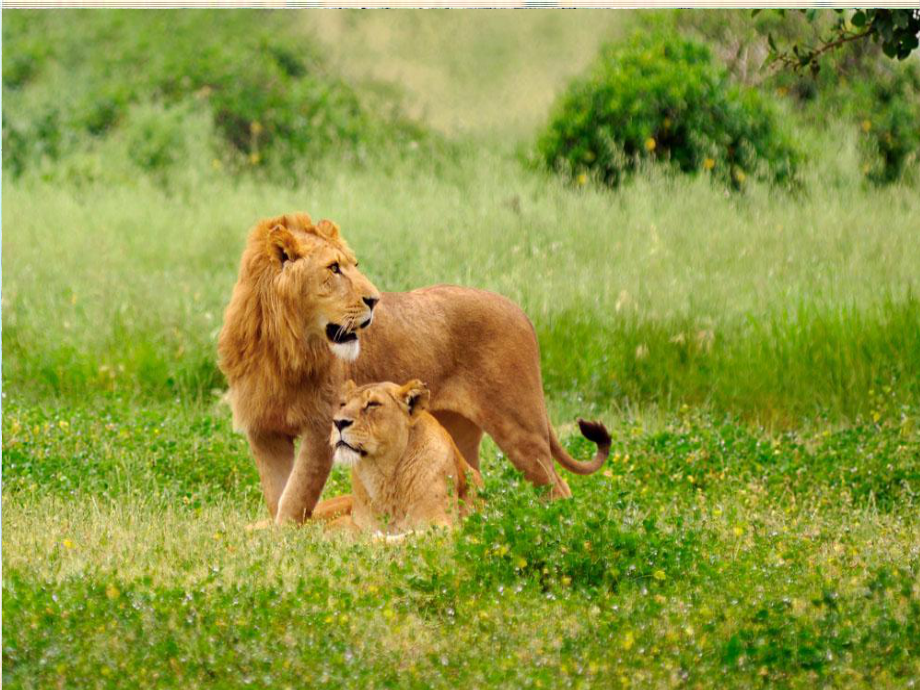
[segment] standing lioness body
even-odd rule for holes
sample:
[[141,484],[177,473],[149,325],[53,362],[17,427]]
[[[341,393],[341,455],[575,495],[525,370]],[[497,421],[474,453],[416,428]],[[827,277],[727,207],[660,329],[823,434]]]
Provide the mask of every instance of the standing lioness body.
[[[497,294],[453,286],[438,286],[405,293],[380,293],[357,268],[357,260],[331,221],[314,224],[306,214],[294,214],[262,221],[251,232],[219,339],[220,365],[227,377],[236,427],[246,431],[259,471],[263,492],[273,519],[302,521],[310,516],[332,466],[332,451],[327,441],[341,384],[349,377],[360,384],[374,381],[422,379],[431,391],[430,411],[450,434],[469,465],[478,469],[480,438],[487,432],[525,477],[536,485],[551,484],[553,497],[570,496],[570,489],[554,468],[553,459],[580,475],[597,471],[608,454],[611,439],[601,424],[587,424],[581,430],[600,447],[594,461],[582,463],[574,460],[561,448],[549,422],[543,396],[537,340],[530,321],[516,305]],[[296,461],[294,441],[301,439]]]
[[320,516],[340,512],[345,513],[330,523],[329,528],[349,528],[360,531],[399,534],[433,525],[451,527],[469,509],[481,480],[479,472],[469,466],[445,429],[426,411],[430,393],[421,381],[415,380],[402,386],[388,382],[357,387],[352,381],[346,384],[342,402],[334,418],[330,441],[336,462],[352,467],[352,498],[339,497],[319,502],[313,514]]

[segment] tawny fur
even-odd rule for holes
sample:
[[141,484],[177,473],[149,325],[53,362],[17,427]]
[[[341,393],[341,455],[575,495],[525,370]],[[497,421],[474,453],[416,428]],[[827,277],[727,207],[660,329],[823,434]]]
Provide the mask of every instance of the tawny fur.
[[[357,387],[351,382],[347,383],[342,404],[334,419],[349,424],[344,429],[333,426],[330,441],[337,458],[343,455],[353,456],[351,503],[343,496],[321,501],[313,513],[323,518],[338,515],[328,528],[388,534],[399,534],[426,528],[433,525],[451,527],[473,506],[477,488],[482,485],[479,472],[469,466],[445,429],[427,411],[429,392],[422,382],[415,380],[402,386],[388,382]],[[342,447],[347,442],[359,452]]]
[[[262,221],[251,231],[219,340],[220,365],[227,377],[235,425],[247,432],[270,513],[277,522],[309,518],[332,466],[332,453],[327,441],[338,391],[347,377],[361,384],[376,381],[422,379],[431,391],[430,413],[444,426],[471,467],[479,469],[479,444],[484,432],[489,434],[517,468],[535,485],[551,484],[553,497],[570,496],[570,489],[556,471],[553,458],[572,472],[595,472],[609,452],[609,434],[597,423],[598,455],[591,463],[578,463],[563,450],[550,426],[543,396],[537,340],[527,316],[508,299],[490,292],[453,286],[436,286],[404,293],[381,293],[358,271],[354,255],[330,221],[314,224],[306,214],[293,214]],[[349,363],[334,355],[323,326],[329,323],[344,324],[359,337],[360,355]],[[295,463],[294,440],[301,439]],[[380,299],[373,311],[366,301]]]

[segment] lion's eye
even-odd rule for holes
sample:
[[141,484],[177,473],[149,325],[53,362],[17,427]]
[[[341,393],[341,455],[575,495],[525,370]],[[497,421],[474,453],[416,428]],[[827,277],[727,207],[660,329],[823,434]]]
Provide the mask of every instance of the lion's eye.
[[328,266],[328,267],[331,272],[335,274],[339,274],[341,272],[340,269],[338,262],[335,262]]
[[375,401],[369,401],[365,406],[364,410],[368,409],[381,406],[380,405],[380,403]]

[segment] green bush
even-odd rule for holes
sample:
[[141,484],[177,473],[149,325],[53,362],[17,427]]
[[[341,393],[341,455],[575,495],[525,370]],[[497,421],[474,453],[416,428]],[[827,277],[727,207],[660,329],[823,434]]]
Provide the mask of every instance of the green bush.
[[[790,46],[811,46],[816,35],[831,35],[840,21],[855,19],[855,15],[842,15],[836,10],[811,10],[807,13],[762,12],[753,17],[749,12],[715,11],[703,13],[676,10],[672,13],[643,15],[641,24],[651,30],[667,29],[705,43],[726,66],[733,78],[743,83],[756,83],[764,91],[771,91],[793,102],[803,124],[818,128],[826,128],[828,112],[841,117],[862,131],[863,174],[875,184],[887,184],[902,179],[920,149],[920,73],[916,61],[895,62],[886,54],[882,44],[867,40],[849,42],[815,57],[808,69],[768,68],[771,41],[780,51],[788,51]],[[891,18],[904,16],[893,13]]]
[[183,112],[178,109],[167,110],[157,107],[143,107],[138,109],[127,126],[129,156],[138,167],[149,172],[155,172],[167,169],[186,156],[186,147]]
[[374,146],[413,141],[422,135],[421,129],[399,117],[398,107],[374,107],[328,69],[316,44],[304,39],[280,12],[215,13],[202,11],[177,13],[95,12],[65,12],[36,16],[14,11],[4,15],[3,116],[4,166],[16,175],[28,168],[92,146],[116,132],[127,131],[129,142],[141,145],[128,154],[142,169],[161,168],[180,159],[170,145],[180,139],[174,120],[160,125],[150,112],[207,112],[217,133],[219,148],[213,156],[234,167],[268,169],[292,178],[292,169],[309,170],[314,158],[333,151],[358,159]]
[[742,186],[749,175],[779,183],[793,181],[800,155],[779,124],[776,112],[760,93],[731,83],[725,69],[717,64],[706,47],[668,32],[649,36],[638,36],[622,44],[606,46],[588,77],[574,82],[557,105],[549,126],[538,142],[539,155],[549,166],[582,182],[591,174],[609,186],[616,186],[644,160],[662,161],[685,173],[707,172],[737,188]]
[[877,80],[864,87],[864,91],[855,110],[861,118],[862,140],[865,159],[864,172],[869,180],[877,184],[888,184],[898,181],[920,153],[920,75],[913,69],[898,70],[891,78]]

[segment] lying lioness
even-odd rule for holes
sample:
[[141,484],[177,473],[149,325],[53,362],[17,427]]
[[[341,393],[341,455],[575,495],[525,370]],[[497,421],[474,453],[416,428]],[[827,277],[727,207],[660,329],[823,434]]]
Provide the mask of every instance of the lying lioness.
[[352,497],[338,497],[320,502],[314,511],[314,518],[329,521],[326,528],[399,534],[435,525],[451,527],[469,510],[475,498],[476,489],[482,482],[480,474],[467,463],[449,434],[427,410],[430,392],[420,380],[414,380],[401,386],[392,382],[370,384],[358,387],[351,380],[345,384],[342,400],[334,417],[331,439],[335,462],[352,468]]

